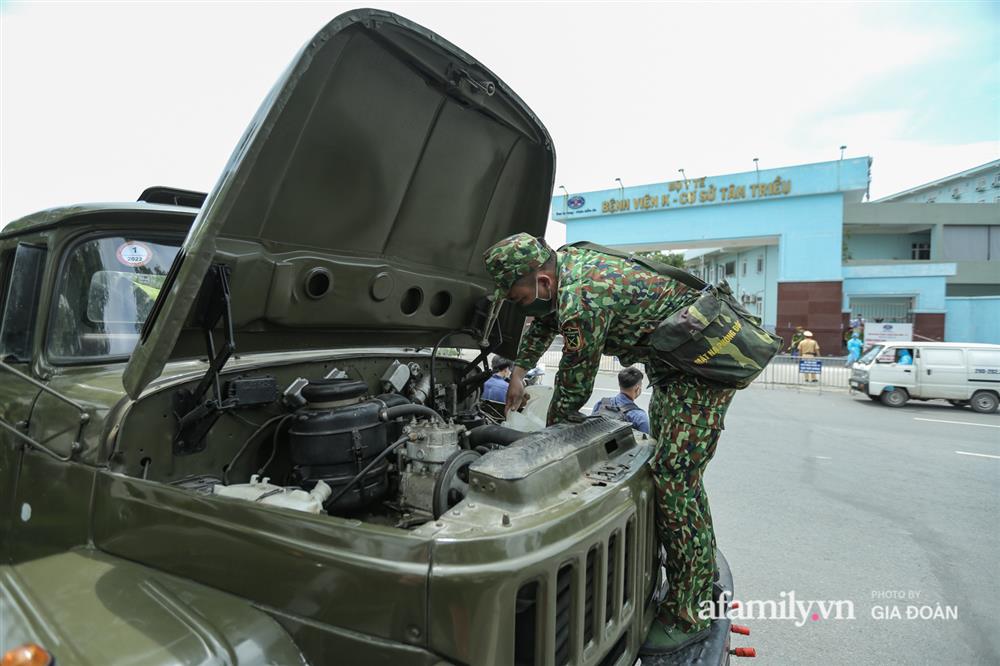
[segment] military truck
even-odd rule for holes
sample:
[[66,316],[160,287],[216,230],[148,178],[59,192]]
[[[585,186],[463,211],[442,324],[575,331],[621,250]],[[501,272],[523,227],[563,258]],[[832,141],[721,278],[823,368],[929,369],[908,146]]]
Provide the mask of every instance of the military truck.
[[[484,248],[513,232],[543,233],[556,158],[547,131],[523,102],[487,68],[438,36],[392,13],[360,9],[334,19],[305,46],[262,104],[211,194],[152,187],[135,202],[57,207],[12,222],[0,234],[0,626],[4,663],[111,664],[634,664],[663,589],[651,480],[645,465],[652,443],[621,423],[601,418],[524,433],[488,423],[478,406],[488,352],[513,353],[525,316],[486,298],[492,288],[480,260]],[[729,623],[719,620],[710,639],[669,662],[727,663]],[[470,349],[474,360],[440,354],[442,346]],[[732,586],[722,556],[719,592]]]

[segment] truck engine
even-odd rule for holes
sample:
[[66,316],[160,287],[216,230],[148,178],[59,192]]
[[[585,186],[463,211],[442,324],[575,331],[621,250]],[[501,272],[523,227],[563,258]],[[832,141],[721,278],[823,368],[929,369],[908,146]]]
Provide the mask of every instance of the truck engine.
[[[479,409],[476,378],[464,387],[466,409],[459,411],[458,384],[438,385],[442,397],[452,396],[452,409],[436,410],[424,404],[430,396],[430,378],[419,363],[393,360],[377,382],[383,392],[372,396],[368,383],[335,369],[321,379],[296,378],[274,402],[285,412],[267,420],[241,447],[218,483],[200,478],[199,487],[221,496],[312,512],[358,518],[405,528],[418,526],[437,518],[463,500],[469,489],[469,467],[483,455],[530,434],[501,426]],[[270,427],[271,441],[258,446],[259,469],[243,484],[233,472],[258,433]],[[272,382],[272,394],[277,395],[277,385],[270,377],[237,381]]]

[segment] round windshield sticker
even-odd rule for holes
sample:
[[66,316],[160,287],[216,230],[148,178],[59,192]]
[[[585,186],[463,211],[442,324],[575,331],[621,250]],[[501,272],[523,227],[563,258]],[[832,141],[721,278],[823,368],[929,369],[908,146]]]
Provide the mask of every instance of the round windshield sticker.
[[131,241],[125,243],[118,247],[116,254],[117,260],[124,265],[136,267],[145,265],[152,259],[152,249],[146,244],[141,242]]

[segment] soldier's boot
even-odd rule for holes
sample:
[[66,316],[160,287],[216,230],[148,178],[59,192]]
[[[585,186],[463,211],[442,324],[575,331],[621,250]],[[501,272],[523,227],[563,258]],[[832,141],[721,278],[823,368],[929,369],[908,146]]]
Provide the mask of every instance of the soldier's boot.
[[656,619],[639,651],[640,655],[650,656],[671,654],[708,637],[711,627],[699,630],[684,630]]

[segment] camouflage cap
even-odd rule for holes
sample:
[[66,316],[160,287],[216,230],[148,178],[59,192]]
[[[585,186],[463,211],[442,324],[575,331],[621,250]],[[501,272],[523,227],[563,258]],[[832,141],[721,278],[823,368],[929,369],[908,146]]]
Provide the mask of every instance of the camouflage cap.
[[552,250],[541,240],[522,232],[499,241],[484,252],[484,261],[487,271],[497,284],[497,298],[503,298],[518,279],[539,269],[550,257]]

